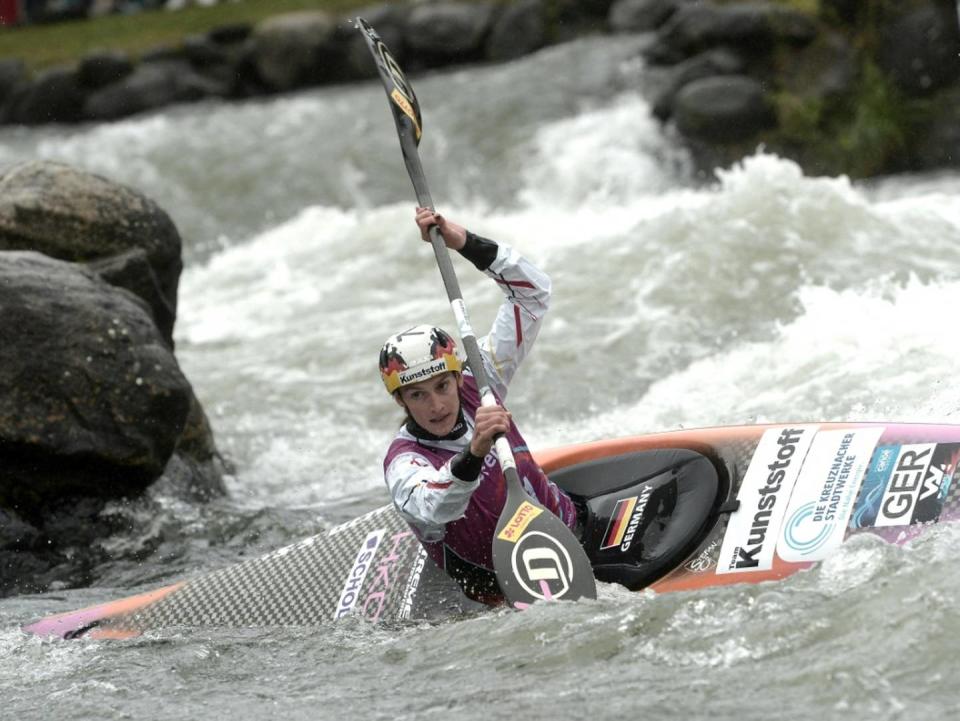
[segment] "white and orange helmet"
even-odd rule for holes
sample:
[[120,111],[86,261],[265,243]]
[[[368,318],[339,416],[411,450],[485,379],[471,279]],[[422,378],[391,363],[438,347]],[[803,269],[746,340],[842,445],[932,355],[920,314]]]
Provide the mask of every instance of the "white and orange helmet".
[[388,338],[381,349],[379,365],[381,377],[388,392],[392,394],[404,386],[423,381],[445,372],[461,372],[463,365],[457,351],[457,344],[447,332],[438,327],[427,325],[418,325]]

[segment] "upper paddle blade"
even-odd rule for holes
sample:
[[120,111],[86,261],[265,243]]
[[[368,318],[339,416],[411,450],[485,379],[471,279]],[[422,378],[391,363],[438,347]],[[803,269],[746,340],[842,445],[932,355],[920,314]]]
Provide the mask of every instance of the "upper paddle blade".
[[573,600],[597,597],[595,580],[589,559],[571,530],[557,517],[525,493],[518,481],[508,483],[508,496],[495,533],[493,543],[494,570],[501,590],[510,606],[522,607],[540,600]]
[[419,144],[422,133],[422,122],[419,104],[415,94],[400,67],[374,29],[364,19],[357,17],[356,21],[375,61],[386,90],[397,127],[401,136],[409,130],[415,143]]

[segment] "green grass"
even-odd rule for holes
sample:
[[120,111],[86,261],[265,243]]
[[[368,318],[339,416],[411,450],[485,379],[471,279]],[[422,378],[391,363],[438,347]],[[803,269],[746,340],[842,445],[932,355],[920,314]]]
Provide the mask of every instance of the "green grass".
[[[784,5],[791,9],[811,15],[816,16],[820,10],[820,4],[819,0],[772,0],[773,4]],[[742,4],[745,0],[714,0],[720,4]]]
[[33,70],[57,65],[73,63],[92,51],[103,49],[125,51],[135,58],[147,51],[162,46],[176,46],[187,36],[205,32],[219,25],[244,22],[253,24],[267,17],[287,12],[309,9],[322,9],[338,15],[370,4],[370,0],[244,0],[240,2],[223,2],[212,7],[195,6],[174,12],[162,10],[131,15],[111,15],[90,20],[0,29],[0,58],[20,58]]

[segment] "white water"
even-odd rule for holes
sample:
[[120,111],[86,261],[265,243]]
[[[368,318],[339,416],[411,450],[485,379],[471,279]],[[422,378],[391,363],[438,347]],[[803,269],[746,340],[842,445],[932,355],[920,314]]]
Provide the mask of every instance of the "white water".
[[[159,494],[148,508],[115,510],[140,516],[135,532],[111,540],[118,560],[101,570],[98,588],[0,601],[0,688],[14,719],[48,718],[55,703],[63,718],[204,716],[334,718],[348,705],[360,716],[386,718],[507,715],[619,718],[638,714],[680,718],[927,718],[955,710],[956,534],[950,528],[906,550],[859,542],[822,567],[783,584],[654,597],[606,587],[598,605],[483,617],[434,627],[383,629],[348,624],[324,629],[168,634],[124,644],[50,644],[22,638],[16,624],[46,612],[72,609],[268,550],[385,502],[379,462],[400,417],[378,382],[375,357],[386,334],[413,321],[453,325],[429,247],[420,242],[412,221],[414,203],[381,87],[367,83],[240,105],[195,105],[105,126],[0,131],[0,162],[39,157],[66,161],[140,188],[170,212],[184,236],[186,262],[176,334],[178,356],[211,418],[220,447],[236,464],[228,498],[201,509]],[[857,186],[842,178],[806,178],[794,163],[759,152],[706,188],[692,183],[683,151],[649,116],[633,39],[578,41],[511,64],[414,79],[425,117],[424,161],[437,207],[476,231],[518,247],[553,276],[555,300],[537,345],[511,390],[510,407],[535,447],[684,427],[775,421],[852,419],[956,422],[960,346],[954,317],[960,302],[960,172],[894,178]],[[486,327],[500,298],[492,284],[459,259],[457,267],[475,326]]]

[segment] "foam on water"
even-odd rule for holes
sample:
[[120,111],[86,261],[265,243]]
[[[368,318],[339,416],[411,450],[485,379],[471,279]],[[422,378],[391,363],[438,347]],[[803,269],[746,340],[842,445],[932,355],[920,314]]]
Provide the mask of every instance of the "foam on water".
[[[697,189],[680,186],[655,192],[671,175],[663,172],[626,190],[615,180],[628,165],[609,164],[612,182],[586,174],[578,191],[595,199],[583,207],[563,200],[573,167],[591,154],[558,142],[558,152],[529,173],[521,204],[495,209],[479,200],[472,206],[443,208],[447,215],[519,249],[549,271],[554,283],[554,305],[534,352],[515,382],[511,398],[533,442],[550,444],[671,428],[784,419],[950,419],[957,396],[943,381],[956,369],[954,347],[943,312],[959,300],[955,268],[960,268],[960,219],[932,193],[914,205],[907,196],[874,201],[843,178],[808,178],[792,162],[760,153],[721,175],[718,185]],[[183,274],[177,352],[240,465],[240,486],[257,498],[283,488],[282,498],[297,504],[379,486],[378,462],[398,415],[379,389],[373,358],[386,333],[414,322],[452,323],[430,250],[413,229],[411,204],[395,203],[365,210],[314,206],[244,243],[231,246]],[[474,326],[483,333],[500,299],[488,281],[459,259],[457,263]],[[632,94],[584,117],[547,124],[540,138],[575,127],[612,128],[607,144],[623,133],[624,108],[637,109]]]
[[[735,344],[659,380],[634,404],[624,405],[593,418],[588,433],[599,438],[619,433],[752,422],[779,422],[805,420],[901,420],[955,423],[960,393],[950,379],[960,372],[960,339],[950,332],[949,318],[942,310],[960,305],[960,281],[924,284],[914,278],[904,285],[877,283],[863,289],[838,291],[818,285],[800,288],[801,314],[793,321],[778,326],[770,339]],[[572,441],[585,430],[579,423],[554,440]]]

